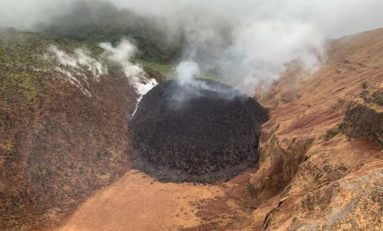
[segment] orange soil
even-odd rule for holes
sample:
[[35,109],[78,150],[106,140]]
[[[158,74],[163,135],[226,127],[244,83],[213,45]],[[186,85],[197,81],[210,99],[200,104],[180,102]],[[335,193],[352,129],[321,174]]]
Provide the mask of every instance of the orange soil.
[[69,219],[65,225],[58,229],[60,231],[94,231],[101,230],[105,231],[130,230],[176,230],[180,228],[187,228],[195,226],[199,224],[199,219],[196,215],[197,209],[193,203],[203,200],[212,199],[223,195],[223,191],[222,187],[211,185],[189,184],[161,183],[154,180],[148,176],[135,170],[131,170],[124,176],[111,186],[98,192],[78,209]]

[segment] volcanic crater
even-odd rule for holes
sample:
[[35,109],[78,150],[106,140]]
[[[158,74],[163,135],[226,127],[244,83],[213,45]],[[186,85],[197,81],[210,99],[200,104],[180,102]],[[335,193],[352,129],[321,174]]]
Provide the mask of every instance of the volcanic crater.
[[184,84],[176,80],[169,81],[160,83],[143,97],[136,112],[131,120],[129,131],[132,164],[135,168],[139,169],[161,181],[182,182],[195,182],[210,183],[223,180],[228,180],[247,168],[255,166],[259,159],[260,125],[268,120],[268,111],[252,98],[227,85],[215,81],[198,79],[188,84]]

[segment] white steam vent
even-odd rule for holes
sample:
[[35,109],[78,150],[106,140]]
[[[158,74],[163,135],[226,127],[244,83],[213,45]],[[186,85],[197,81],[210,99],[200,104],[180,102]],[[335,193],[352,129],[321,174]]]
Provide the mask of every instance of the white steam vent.
[[148,92],[155,86],[159,83],[156,80],[148,76],[140,65],[132,63],[131,61],[134,57],[137,49],[130,41],[124,39],[114,48],[111,43],[101,43],[99,46],[105,50],[104,54],[109,60],[118,64],[122,67],[125,74],[131,84],[134,88],[138,96],[138,100],[133,115],[134,115],[137,109],[139,103],[144,95]]
[[148,77],[148,76],[140,65],[132,63],[131,61],[134,57],[137,50],[135,46],[129,41],[124,39],[114,48],[111,43],[101,43],[99,46],[105,50],[104,54],[109,60],[121,65],[125,74],[129,79],[130,82],[134,88],[137,94],[141,97],[151,90],[154,86],[158,84],[156,80]]
[[200,70],[199,66],[196,62],[190,61],[183,61],[177,66],[175,70],[176,78],[181,85],[190,84],[194,79],[200,75]]

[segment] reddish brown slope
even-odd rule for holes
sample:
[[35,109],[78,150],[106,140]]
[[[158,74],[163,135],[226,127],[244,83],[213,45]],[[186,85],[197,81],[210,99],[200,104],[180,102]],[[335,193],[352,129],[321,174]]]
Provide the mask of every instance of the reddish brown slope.
[[129,166],[128,155],[128,120],[136,101],[136,96],[126,77],[117,73],[100,76],[100,81],[96,81],[92,74],[84,72],[88,78],[87,88],[92,93],[91,97],[83,94],[81,90],[66,81],[66,77],[53,69],[49,69],[43,58],[48,46],[56,42],[37,34],[13,31],[0,33],[0,178],[0,230],[28,230],[36,226],[41,227],[61,219],[93,192],[111,183],[124,173]]
[[[269,93],[262,96],[261,101],[272,108],[271,119],[263,128],[262,161],[258,170],[251,170],[226,183],[214,185],[166,184],[153,181],[146,176],[135,172],[130,172],[111,187],[99,192],[79,208],[60,230],[177,230],[183,228],[190,230],[382,230],[383,155],[379,143],[379,134],[375,131],[381,131],[382,127],[377,126],[382,119],[380,112],[382,106],[370,99],[374,92],[381,91],[383,86],[383,29],[335,40],[328,46],[328,60],[313,77],[294,82],[302,74],[292,70],[286,73],[285,77],[273,86]],[[375,129],[373,133],[358,130],[356,124],[366,118],[374,118],[377,123],[369,123]],[[361,105],[355,114],[348,106],[350,101],[355,101],[354,105]],[[360,97],[361,93],[365,95],[364,99]]]
[[[383,188],[383,155],[376,139],[367,133],[351,140],[339,129],[346,123],[353,127],[357,125],[357,117],[344,120],[345,114],[353,100],[359,101],[367,108],[374,108],[375,121],[370,128],[382,133],[383,115],[379,113],[383,106],[373,103],[369,103],[359,99],[362,93],[367,94],[382,91],[383,71],[383,29],[335,40],[329,45],[327,62],[312,78],[304,80],[292,91],[287,90],[283,79],[274,85],[272,91],[277,97],[262,97],[264,103],[273,106],[272,118],[264,127],[264,161],[261,168],[250,180],[253,205],[259,207],[254,214],[254,229],[282,230],[381,230],[383,226],[381,222],[383,204],[380,198]],[[357,112],[363,117],[369,116],[368,110],[362,109]]]
[[[1,227],[7,230],[23,230],[35,225],[47,223],[64,215],[95,190],[111,183],[124,173],[128,167],[128,159],[127,155],[128,145],[127,125],[129,114],[135,102],[134,94],[129,95],[129,91],[134,92],[125,78],[106,77],[98,83],[94,83],[91,88],[94,93],[91,98],[84,95],[76,88],[67,83],[56,80],[46,82],[46,87],[42,88],[40,92],[41,100],[40,105],[36,112],[17,118],[18,115],[9,110],[9,119],[11,126],[5,132],[10,135],[15,132],[10,142],[12,148],[8,149],[6,159],[3,166],[2,187],[1,211],[2,217]],[[17,123],[18,119],[31,120],[26,128],[20,129]]]

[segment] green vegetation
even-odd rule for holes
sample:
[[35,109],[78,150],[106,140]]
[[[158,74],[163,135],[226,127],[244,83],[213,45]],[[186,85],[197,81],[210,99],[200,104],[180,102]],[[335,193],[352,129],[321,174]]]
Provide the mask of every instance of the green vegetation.
[[171,79],[172,78],[172,74],[173,66],[174,65],[161,63],[148,61],[142,60],[137,60],[136,62],[143,65],[143,66],[148,67],[158,72],[162,75],[166,77],[167,79]]
[[0,45],[0,104],[1,109],[7,108],[13,104],[22,101],[33,104],[36,104],[38,81],[36,77],[35,69],[40,65],[43,66],[43,62],[37,54],[42,47],[42,40],[36,36],[36,40],[31,41],[31,35],[27,33],[22,34],[14,31],[8,31],[1,34]]
[[59,38],[65,38],[87,44],[94,51],[100,51],[97,45],[101,42],[111,42],[114,46],[124,37],[130,39],[138,47],[139,53],[137,58],[145,61],[163,64],[169,63],[176,59],[180,55],[182,43],[181,39],[170,44],[167,42],[166,30],[159,24],[157,19],[144,17],[141,17],[128,10],[121,10],[117,8],[109,2],[99,1],[82,1],[77,3],[72,10],[66,15],[53,19],[51,24],[41,26],[40,30],[44,33]]
[[[164,76],[168,79],[174,79],[175,77],[174,73],[173,73],[175,66],[172,64],[167,64],[142,60],[136,60],[136,62],[141,64],[154,70],[159,72],[160,74]],[[199,78],[213,80],[218,81],[222,81],[215,72],[205,72],[200,74]]]
[[11,29],[0,32],[0,110],[6,110],[10,108],[15,108],[16,105],[23,105],[23,107],[33,110],[38,106],[39,100],[39,90],[43,83],[43,79],[46,75],[45,71],[48,69],[50,64],[45,60],[43,55],[46,52],[49,45],[53,44],[61,47],[72,48],[81,46],[81,44],[65,39],[55,39],[46,35],[36,33],[22,32]]
[[222,78],[221,80],[216,73],[212,72],[204,72],[206,73],[201,73],[200,78],[202,78],[206,79],[213,80],[217,81],[222,82]]
[[[48,72],[51,64],[44,59],[44,54],[47,50],[49,45],[55,45],[65,50],[72,50],[76,48],[84,48],[90,51],[93,55],[97,55],[101,54],[103,50],[95,42],[80,41],[66,36],[62,37],[46,33],[39,33],[21,32],[14,29],[3,29],[0,33],[0,111],[5,111],[18,106],[25,109],[35,110],[39,104],[39,92],[44,83],[43,79],[50,75]],[[169,77],[171,74],[172,65],[163,62],[153,61],[149,59],[138,59],[135,61],[141,64],[161,73],[163,75]],[[108,63],[109,71],[120,69],[114,64]],[[115,42],[120,41],[116,39]]]

